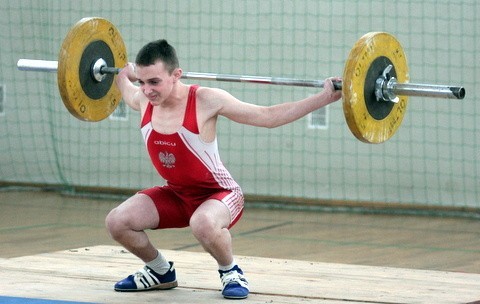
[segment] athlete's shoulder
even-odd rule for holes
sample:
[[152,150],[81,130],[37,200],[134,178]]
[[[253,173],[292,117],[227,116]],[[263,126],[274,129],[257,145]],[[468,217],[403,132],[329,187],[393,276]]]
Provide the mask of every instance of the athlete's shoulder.
[[232,95],[226,91],[222,89],[218,88],[204,87],[199,87],[197,90],[196,94],[197,100],[205,102],[221,102],[226,100],[232,97]]

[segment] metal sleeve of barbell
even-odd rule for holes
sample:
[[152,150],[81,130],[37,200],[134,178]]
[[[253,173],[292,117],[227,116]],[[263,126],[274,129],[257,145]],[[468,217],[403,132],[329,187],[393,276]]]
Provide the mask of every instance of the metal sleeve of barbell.
[[39,60],[29,59],[19,59],[17,63],[17,67],[19,70],[26,71],[50,72],[57,72],[58,68],[58,62],[56,61]]
[[413,96],[432,97],[452,99],[463,99],[465,96],[465,88],[457,86],[439,85],[426,84],[404,83],[396,83],[392,89],[396,95],[405,96]]
[[[288,78],[272,77],[254,76],[244,75],[222,74],[210,73],[188,72],[184,72],[181,78],[186,79],[206,80],[226,82],[235,82],[248,83],[263,84],[280,85],[291,86],[310,87],[314,87],[323,88],[325,83],[323,80],[311,80]],[[334,87],[339,91],[342,87],[342,82],[334,82]]]
[[[49,72],[58,72],[58,61],[39,60],[31,59],[19,59],[17,63],[17,67],[19,70],[26,71]],[[102,67],[101,72],[105,74],[118,74],[121,69],[114,67]]]

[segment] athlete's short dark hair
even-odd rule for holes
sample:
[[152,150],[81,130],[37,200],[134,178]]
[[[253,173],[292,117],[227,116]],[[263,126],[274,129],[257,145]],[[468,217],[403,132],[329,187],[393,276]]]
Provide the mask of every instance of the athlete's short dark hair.
[[162,61],[165,65],[165,67],[170,74],[177,68],[179,67],[179,63],[177,55],[174,47],[169,44],[164,38],[159,40],[153,41],[147,44],[141,48],[137,55],[135,63],[138,65],[143,66],[153,65],[158,61]]

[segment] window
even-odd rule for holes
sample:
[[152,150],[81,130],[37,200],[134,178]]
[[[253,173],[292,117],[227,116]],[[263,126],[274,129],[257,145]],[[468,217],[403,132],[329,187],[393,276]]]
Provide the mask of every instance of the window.
[[328,129],[328,106],[325,106],[310,113],[308,117],[308,128],[311,129]]
[[126,104],[122,99],[119,103],[115,110],[112,113],[109,118],[112,120],[123,121],[128,121],[128,108]]
[[0,85],[0,116],[6,115],[5,114],[5,103],[4,105],[5,99],[5,92],[4,85]]

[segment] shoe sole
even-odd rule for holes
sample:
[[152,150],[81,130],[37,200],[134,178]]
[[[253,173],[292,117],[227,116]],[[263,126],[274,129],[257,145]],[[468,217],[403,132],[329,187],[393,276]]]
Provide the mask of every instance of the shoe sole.
[[120,289],[114,288],[115,291],[122,292],[140,292],[144,291],[161,290],[165,290],[172,289],[178,286],[178,282],[177,281],[173,281],[173,282],[164,283],[162,284],[153,286],[148,288],[138,289]]
[[230,299],[237,300],[245,299],[249,296],[248,295],[244,296],[239,297],[241,296],[234,297],[236,296],[225,296],[224,294],[224,298],[226,299]]

